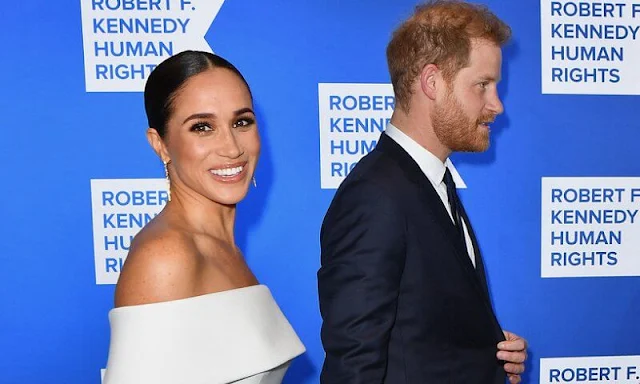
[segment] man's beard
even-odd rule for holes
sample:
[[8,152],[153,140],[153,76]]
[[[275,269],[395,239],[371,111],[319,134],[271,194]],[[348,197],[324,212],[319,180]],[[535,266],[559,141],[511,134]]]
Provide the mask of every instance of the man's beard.
[[465,112],[458,99],[454,97],[451,91],[446,97],[445,102],[436,106],[432,118],[434,133],[441,143],[453,152],[482,152],[488,150],[490,143],[488,126],[478,126],[483,122],[491,122],[495,119],[495,114],[486,114],[477,119],[470,118]]

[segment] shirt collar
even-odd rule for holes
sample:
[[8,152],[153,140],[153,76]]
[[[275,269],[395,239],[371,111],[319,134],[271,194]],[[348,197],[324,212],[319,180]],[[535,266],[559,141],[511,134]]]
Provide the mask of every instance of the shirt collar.
[[419,144],[414,140],[392,124],[390,122],[386,128],[385,133],[406,151],[417,164],[425,175],[433,185],[437,186],[442,183],[446,169],[451,164],[449,158],[443,163],[440,159]]

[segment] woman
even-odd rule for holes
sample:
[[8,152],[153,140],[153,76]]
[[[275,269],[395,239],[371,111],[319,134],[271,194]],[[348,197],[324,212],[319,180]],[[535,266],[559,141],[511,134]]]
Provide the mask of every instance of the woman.
[[234,66],[219,56],[203,52],[186,51],[162,62],[149,76],[144,95],[149,127],[147,134],[148,141],[165,165],[166,176],[169,182],[169,201],[161,213],[142,229],[133,241],[116,288],[115,307],[110,313],[111,341],[104,384],[222,383],[265,384],[280,383],[290,361],[304,352],[304,347],[274,301],[268,289],[257,282],[234,241],[235,205],[244,198],[252,181],[260,151],[260,143],[250,90],[244,78]]

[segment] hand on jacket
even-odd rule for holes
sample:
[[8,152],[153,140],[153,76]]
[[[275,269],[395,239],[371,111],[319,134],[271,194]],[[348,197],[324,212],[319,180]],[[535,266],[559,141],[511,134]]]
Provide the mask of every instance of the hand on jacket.
[[527,357],[527,341],[523,338],[513,333],[503,330],[506,340],[498,344],[497,358],[503,361],[505,361],[504,368],[511,384],[516,384],[521,382],[521,378],[520,374],[524,372],[525,368],[524,363]]

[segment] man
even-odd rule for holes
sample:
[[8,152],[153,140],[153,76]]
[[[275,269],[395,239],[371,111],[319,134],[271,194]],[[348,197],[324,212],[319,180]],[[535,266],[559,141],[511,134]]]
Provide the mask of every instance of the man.
[[360,161],[339,188],[323,222],[321,237],[322,265],[318,273],[320,306],[323,319],[322,340],[326,354],[320,382],[325,384],[504,383],[507,375],[511,383],[520,382],[526,356],[526,340],[501,330],[491,305],[481,255],[469,220],[457,196],[449,168],[448,156],[454,151],[485,151],[489,145],[489,126],[503,110],[496,88],[501,73],[501,47],[510,38],[510,28],[484,7],[457,1],[433,1],[417,8],[415,14],[396,30],[387,49],[388,65],[396,99],[396,107],[389,125],[374,150]]

